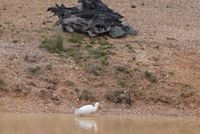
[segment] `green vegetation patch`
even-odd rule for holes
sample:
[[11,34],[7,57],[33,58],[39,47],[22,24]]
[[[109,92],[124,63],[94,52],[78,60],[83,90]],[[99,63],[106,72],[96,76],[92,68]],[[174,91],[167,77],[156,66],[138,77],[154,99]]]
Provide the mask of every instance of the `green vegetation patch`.
[[125,79],[121,79],[117,81],[119,82],[118,83],[122,88],[126,86],[127,82]]
[[68,39],[68,41],[72,43],[83,44],[85,42],[84,35],[76,33],[72,33]]
[[126,45],[126,46],[129,50],[134,51],[133,47],[129,44]]
[[35,75],[40,74],[38,73],[42,70],[41,69],[40,67],[29,67],[28,70],[31,74],[31,75]]
[[102,40],[98,39],[98,40],[94,42],[99,44],[96,44],[99,46],[94,47],[91,45],[87,45],[86,50],[87,48],[88,54],[88,56],[94,59],[99,59],[100,61],[103,65],[107,65],[109,64],[108,59],[109,59],[109,55],[112,53],[110,51],[113,47],[113,45],[107,41],[106,40]]
[[[64,47],[64,38],[62,34],[57,34],[48,38],[44,38],[40,46],[40,48],[44,48],[50,52],[51,53],[57,53],[62,56],[67,57],[72,57],[75,61],[81,65],[87,64],[87,62],[91,62],[95,60],[95,61],[103,63],[101,64],[103,65],[107,65],[109,64],[108,59],[109,61],[109,56],[111,53],[111,49],[114,48],[113,45],[104,38],[99,38],[101,37],[95,38],[86,38],[83,34],[75,33],[71,33],[73,34],[68,34],[68,36],[66,39],[66,41],[71,42],[67,44],[69,45]],[[69,44],[72,43],[74,44]],[[84,64],[83,63],[84,60]]]
[[80,49],[81,48],[69,48],[65,50],[65,51],[67,55],[72,57],[76,59],[81,58],[82,58],[83,54]]
[[126,74],[130,74],[131,72],[128,67],[124,66],[117,66],[115,67],[117,72],[126,73]]
[[183,84],[181,90],[181,97],[185,97],[186,98],[194,95],[194,91],[192,86],[188,84]]
[[107,56],[107,54],[108,54],[106,50],[103,50],[99,48],[93,49],[95,48],[93,48],[88,51],[88,52],[91,57],[95,58],[99,58]]
[[0,90],[4,90],[5,86],[6,86],[5,82],[1,79],[0,80]]
[[64,38],[62,34],[63,33],[58,32],[60,33],[57,33],[53,36],[49,38],[45,38],[42,42],[40,46],[40,48],[44,48],[50,52],[51,53],[58,53],[64,50]]
[[18,43],[18,40],[15,40],[15,39],[11,42],[15,44],[16,43]]
[[0,38],[3,34],[3,30],[0,26]]

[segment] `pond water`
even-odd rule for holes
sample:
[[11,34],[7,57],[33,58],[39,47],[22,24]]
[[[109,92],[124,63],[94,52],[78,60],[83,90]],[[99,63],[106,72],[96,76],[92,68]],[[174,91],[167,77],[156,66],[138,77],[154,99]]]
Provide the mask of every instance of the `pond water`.
[[88,117],[74,117],[73,115],[55,114],[0,114],[0,134],[200,134],[200,120],[193,118],[167,118],[149,117],[115,116],[111,116],[105,115],[107,116],[100,115]]

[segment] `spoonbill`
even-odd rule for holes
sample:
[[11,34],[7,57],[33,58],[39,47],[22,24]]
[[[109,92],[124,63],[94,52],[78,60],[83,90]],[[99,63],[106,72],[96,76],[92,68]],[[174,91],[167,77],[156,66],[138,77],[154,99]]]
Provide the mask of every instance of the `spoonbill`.
[[95,113],[100,105],[99,102],[96,102],[94,106],[92,105],[86,105],[79,108],[75,110],[74,114],[77,116],[87,115],[88,114]]

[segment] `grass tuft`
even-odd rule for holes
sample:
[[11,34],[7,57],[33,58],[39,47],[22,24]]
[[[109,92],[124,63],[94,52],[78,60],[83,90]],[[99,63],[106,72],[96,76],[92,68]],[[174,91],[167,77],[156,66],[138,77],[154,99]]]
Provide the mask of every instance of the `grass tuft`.
[[11,42],[15,44],[16,43],[18,43],[18,40],[15,40],[15,39]]
[[64,47],[64,38],[62,33],[61,32],[57,32],[56,35],[55,43],[57,48],[59,51],[63,51]]
[[3,30],[0,26],[0,38],[3,34]]
[[117,66],[116,69],[117,72],[126,73],[126,74],[130,74],[130,71],[127,67],[123,66]]
[[64,50],[64,38],[61,32],[57,32],[55,35],[50,38],[45,38],[42,42],[40,46],[40,48],[44,48],[50,52],[51,53],[58,53]]
[[126,86],[127,81],[123,79],[120,79],[118,82],[118,83],[122,88]]
[[28,70],[31,74],[31,75],[35,75],[39,74],[39,73],[41,69],[40,67],[29,67]]
[[0,90],[4,90],[5,86],[6,85],[4,81],[0,79]]
[[76,33],[72,33],[69,39],[67,40],[72,43],[83,44],[85,41],[84,36],[81,34]]
[[78,59],[82,57],[82,53],[80,49],[78,48],[70,48],[66,49],[66,51],[67,55],[72,57],[76,59]]

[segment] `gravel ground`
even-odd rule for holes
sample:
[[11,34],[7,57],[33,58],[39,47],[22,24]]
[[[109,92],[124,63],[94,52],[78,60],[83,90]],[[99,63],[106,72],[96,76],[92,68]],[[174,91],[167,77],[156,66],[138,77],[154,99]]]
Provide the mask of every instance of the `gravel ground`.
[[[102,105],[101,113],[148,115],[177,116],[200,116],[200,63],[199,59],[200,55],[200,0],[105,0],[104,1],[107,5],[124,16],[124,21],[139,31],[138,35],[115,40],[108,38],[107,41],[113,44],[114,48],[111,50],[113,54],[108,57],[109,65],[102,65],[97,61],[93,60],[84,62],[82,66],[76,63],[74,59],[70,57],[63,57],[55,53],[51,53],[39,48],[41,41],[55,33],[54,24],[58,18],[49,16],[53,15],[46,12],[47,8],[55,3],[62,3],[72,6],[76,4],[75,0],[64,1],[54,0],[43,1],[39,0],[32,2],[28,0],[1,0],[0,11],[0,88],[0,112],[51,112],[72,113],[75,108],[84,104],[99,101]],[[116,90],[122,90],[126,96],[127,91],[131,91],[132,106],[129,106],[123,102],[118,104],[113,103],[106,99],[106,94],[110,91]],[[88,91],[91,95],[89,99],[80,100],[80,96],[83,91]],[[96,71],[94,64],[103,69],[98,76],[91,72]],[[116,67],[124,67],[130,71],[116,72]],[[75,45],[66,41],[65,46]],[[66,38],[70,37],[70,34],[64,34]],[[83,48],[85,44],[76,44]],[[90,40],[87,36],[85,40]]]

